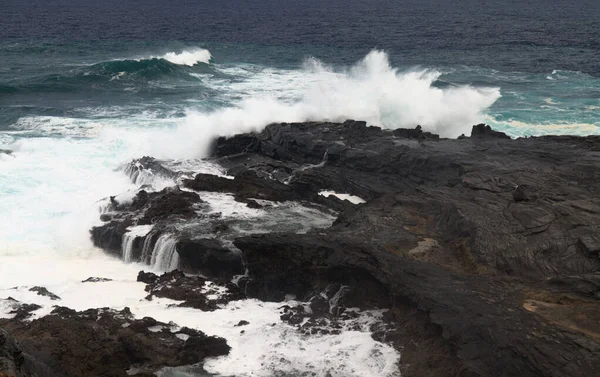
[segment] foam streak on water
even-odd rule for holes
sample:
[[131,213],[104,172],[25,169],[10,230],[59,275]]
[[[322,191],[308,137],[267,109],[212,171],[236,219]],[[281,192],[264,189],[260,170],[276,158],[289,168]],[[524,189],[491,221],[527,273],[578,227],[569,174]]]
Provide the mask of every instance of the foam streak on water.
[[[233,302],[214,312],[204,312],[194,309],[168,306],[179,302],[156,297],[151,302],[143,299],[147,294],[144,290],[145,284],[135,281],[136,272],[147,266],[136,264],[126,264],[98,253],[94,253],[85,258],[3,257],[3,262],[0,266],[0,299],[10,296],[22,302],[37,303],[43,307],[34,313],[34,318],[48,314],[56,304],[79,310],[101,307],[112,307],[118,309],[129,307],[134,315],[139,318],[149,316],[166,323],[173,321],[178,325],[196,328],[208,334],[225,337],[232,348],[229,356],[207,360],[204,368],[218,376],[255,377],[297,376],[307,374],[322,377],[398,377],[396,366],[400,356],[394,349],[371,338],[369,329],[380,317],[380,312],[364,312],[357,321],[360,331],[346,329],[339,335],[327,335],[305,336],[279,319],[281,303],[266,303],[255,300]],[[28,290],[32,285],[41,285],[60,297],[60,301],[53,301]],[[90,276],[110,278],[114,281],[94,283],[81,283]],[[7,309],[0,300],[0,317],[8,318]],[[250,322],[243,330],[235,325],[242,320]]]
[[[214,136],[261,130],[269,123],[315,120],[343,121],[350,117],[387,128],[420,126],[447,137],[469,132],[472,125],[485,120],[513,136],[553,133],[599,134],[598,97],[599,79],[585,74],[559,70],[536,74],[501,72],[483,68],[426,69],[394,66],[384,51],[373,51],[353,65],[328,66],[326,61],[310,58],[294,67],[213,59],[208,49],[167,47],[160,49],[121,50],[109,56],[98,54],[80,59],[78,51],[61,61],[59,54],[42,54],[46,65],[34,67],[20,78],[11,77],[22,68],[8,70],[9,82],[1,82],[0,147],[13,153],[0,155],[0,299],[11,296],[24,302],[42,304],[36,316],[48,314],[56,303],[79,310],[95,307],[130,307],[137,317],[150,316],[225,337],[233,348],[230,356],[206,362],[208,371],[226,376],[252,376],[383,377],[395,375],[398,352],[372,339],[367,328],[377,313],[365,316],[361,331],[346,330],[340,335],[304,337],[279,320],[278,305],[251,300],[233,303],[215,312],[202,312],[189,308],[166,308],[175,302],[164,299],[144,300],[144,285],[133,281],[139,270],[169,271],[179,265],[175,237],[166,233],[157,238],[150,226],[130,228],[123,240],[123,260],[110,259],[91,245],[89,229],[99,223],[99,212],[113,194],[120,203],[130,201],[141,184],[152,191],[175,183],[148,171],[132,173],[133,182],[119,167],[145,155],[168,159],[176,172],[203,171],[223,174],[213,165],[190,159],[208,155]],[[225,194],[199,193],[213,213],[220,212],[225,219],[242,218],[233,228],[248,233],[282,230],[304,232],[311,227],[328,227],[334,217],[291,203],[269,203],[265,209],[250,209]],[[63,299],[54,303],[27,290],[34,285],[44,286]],[[132,261],[134,240],[144,235],[141,264]],[[111,278],[111,283],[80,283],[91,276]],[[243,335],[235,325],[242,319],[250,322]],[[6,307],[0,304],[0,316],[7,316]],[[359,202],[360,198],[335,194]]]

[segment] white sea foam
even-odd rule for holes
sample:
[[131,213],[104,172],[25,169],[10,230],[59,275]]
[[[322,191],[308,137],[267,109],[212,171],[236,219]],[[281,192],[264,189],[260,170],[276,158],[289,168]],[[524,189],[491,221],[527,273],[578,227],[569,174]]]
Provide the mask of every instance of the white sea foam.
[[[463,86],[440,89],[433,85],[442,72],[430,70],[418,70],[402,72],[390,65],[387,55],[381,51],[373,51],[356,65],[344,71],[336,71],[313,59],[307,62],[302,72],[304,79],[299,86],[302,90],[283,99],[274,92],[247,89],[239,95],[242,99],[233,106],[208,113],[190,110],[181,125],[175,131],[163,132],[159,131],[149,139],[153,150],[163,157],[178,158],[197,157],[207,153],[210,144],[216,135],[229,136],[240,132],[259,131],[269,123],[317,120],[342,121],[349,118],[366,120],[371,124],[389,128],[424,126],[425,130],[451,137],[469,132],[472,125],[485,119],[485,112],[500,96],[500,89]],[[264,86],[273,81],[270,75],[262,75],[267,81]],[[298,78],[298,71],[290,71],[290,75]],[[248,86],[254,88],[260,87],[257,83]],[[279,77],[276,82],[285,82]]]
[[511,119],[506,121],[498,121],[490,116],[487,122],[496,129],[505,132],[514,137],[536,136],[553,135],[600,135],[600,123],[596,124],[592,123],[574,123],[566,121],[562,122],[544,123],[528,123]]
[[[233,303],[213,313],[186,308],[166,308],[172,301],[164,299],[144,300],[144,285],[133,281],[139,269],[168,270],[178,265],[174,239],[165,233],[152,248],[148,241],[141,248],[151,266],[119,261],[105,257],[91,246],[89,228],[98,222],[99,199],[120,193],[117,200],[128,201],[137,187],[116,167],[144,155],[167,158],[186,158],[203,156],[214,136],[261,129],[270,122],[283,121],[366,119],[369,123],[389,128],[421,126],[450,137],[467,131],[485,115],[486,109],[500,96],[497,89],[468,87],[438,88],[433,85],[441,73],[424,70],[403,72],[391,67],[385,54],[375,50],[353,67],[343,70],[332,69],[315,60],[309,60],[301,70],[281,70],[269,68],[233,68],[242,79],[228,82],[215,80],[214,85],[231,94],[222,97],[234,101],[230,107],[210,113],[190,110],[185,118],[164,119],[151,113],[119,118],[119,108],[96,112],[93,120],[55,117],[24,117],[14,126],[15,131],[1,140],[6,149],[15,150],[11,157],[4,156],[0,162],[0,277],[0,298],[10,296],[22,301],[40,303],[43,307],[35,315],[47,314],[56,303],[79,310],[103,306],[119,308],[129,305],[136,316],[152,316],[160,320],[198,328],[208,333],[226,337],[233,348],[230,356],[209,361],[206,365],[210,372],[240,376],[265,376],[313,373],[317,376],[393,376],[399,355],[391,348],[373,340],[365,327],[362,331],[345,331],[340,335],[305,337],[279,321],[278,305],[250,300]],[[268,209],[252,209],[234,201],[230,195],[201,193],[202,198],[225,217],[241,217],[253,226],[241,231],[263,232],[285,223],[293,224],[293,231],[304,232],[308,226],[327,227],[334,217],[293,203],[269,203]],[[159,56],[176,64],[190,65],[211,60],[208,51],[190,51]],[[32,285],[42,285],[62,298],[58,303],[28,291]],[[115,281],[102,283],[80,283],[89,276],[109,277]],[[202,170],[203,162],[179,162],[182,169]],[[243,319],[250,321],[243,334],[233,325]],[[123,248],[131,250],[132,236]],[[206,171],[220,171],[206,164]],[[160,186],[155,179],[145,182]]]
[[239,220],[229,226],[239,232],[256,234],[260,233],[289,231],[299,233],[305,233],[312,229],[330,227],[337,217],[330,213],[313,208],[306,207],[296,202],[276,202],[257,199],[253,199],[264,207],[260,209],[249,208],[246,204],[236,201],[231,194],[207,192],[199,192],[201,199],[210,205],[207,214],[219,214],[223,218]]
[[203,63],[208,64],[212,58],[211,54],[208,50],[200,48],[195,48],[188,50],[184,50],[180,52],[169,52],[161,56],[153,56],[150,58],[159,58],[164,59],[172,63],[179,65],[193,66],[199,63]]
[[[149,316],[166,323],[173,321],[178,325],[196,328],[208,334],[224,337],[232,348],[228,356],[206,360],[205,368],[210,372],[223,376],[249,377],[254,376],[268,377],[310,373],[315,376],[374,377],[398,376],[396,365],[400,356],[394,349],[371,338],[369,328],[379,318],[380,312],[364,312],[357,321],[360,331],[344,329],[340,335],[325,335],[305,336],[279,319],[279,303],[266,303],[255,300],[246,300],[233,302],[214,312],[204,312],[190,308],[167,307],[177,301],[155,297],[151,302],[143,299],[147,294],[144,290],[145,284],[134,281],[138,270],[149,267],[136,264],[124,264],[120,261],[95,252],[84,258],[4,256],[0,268],[0,299],[10,296],[22,302],[39,304],[43,307],[33,313],[33,319],[50,313],[55,305],[67,306],[76,310],[103,307],[111,307],[117,309],[128,307],[137,318]],[[40,285],[62,298],[56,302],[28,290],[34,285]],[[114,281],[92,283],[81,283],[90,276],[110,278]],[[10,307],[0,304],[0,317],[7,318]],[[251,323],[242,328],[234,326],[243,319]]]
[[30,138],[22,140],[10,146],[14,151],[11,160],[0,162],[0,250],[0,255],[53,253],[70,254],[86,253],[91,247],[89,231],[92,225],[98,222],[98,200],[109,193],[118,193],[133,187],[124,174],[114,171],[115,156],[118,161],[117,145],[103,145],[92,139],[76,139]]
[[333,191],[322,191],[318,194],[323,196],[328,197],[332,195],[342,200],[347,200],[354,204],[359,204],[367,202],[363,199],[357,196],[348,194],[343,194],[337,193]]

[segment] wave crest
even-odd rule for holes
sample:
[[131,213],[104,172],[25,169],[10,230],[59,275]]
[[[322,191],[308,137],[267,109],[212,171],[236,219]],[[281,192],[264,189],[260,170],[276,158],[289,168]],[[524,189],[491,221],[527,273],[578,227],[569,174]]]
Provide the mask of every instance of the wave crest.
[[470,130],[471,126],[485,119],[485,112],[500,96],[499,88],[477,88],[470,86],[438,88],[433,85],[442,73],[434,70],[417,70],[402,72],[391,66],[387,54],[375,49],[353,67],[341,72],[329,68],[316,59],[310,59],[303,69],[304,74],[310,77],[310,82],[296,101],[286,101],[268,95],[241,100],[236,106],[209,113],[190,111],[185,120],[174,132],[170,130],[153,136],[151,142],[155,153],[168,158],[192,158],[206,155],[211,140],[217,136],[229,136],[240,132],[259,131],[271,122],[342,121],[349,118],[365,120],[370,124],[392,129],[420,125],[426,130],[434,132],[446,137],[455,137]]
[[174,64],[180,65],[193,66],[199,63],[209,64],[212,56],[209,50],[200,48],[195,48],[197,49],[185,50],[179,53],[171,52],[167,53],[164,55],[157,58],[166,60]]

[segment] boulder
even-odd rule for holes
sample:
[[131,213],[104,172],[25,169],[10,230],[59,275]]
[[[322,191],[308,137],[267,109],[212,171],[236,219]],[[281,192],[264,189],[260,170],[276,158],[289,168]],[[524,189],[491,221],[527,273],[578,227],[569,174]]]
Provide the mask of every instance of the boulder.
[[[103,376],[128,377],[127,371],[132,368],[145,373],[153,373],[166,366],[180,366],[202,362],[204,358],[226,355],[231,350],[224,339],[207,335],[199,331],[187,329],[188,337],[185,341],[179,338],[172,324],[161,323],[151,318],[135,319],[128,308],[118,311],[107,309],[91,309],[79,312],[66,308],[57,307],[50,315],[35,320],[26,326],[15,320],[0,320],[2,323],[32,356],[44,362],[58,373],[72,377]],[[52,374],[23,374],[23,376],[45,377]],[[14,373],[14,365],[7,373],[22,376]],[[3,363],[2,353],[0,354],[0,371]],[[14,349],[14,343],[9,339],[8,345]],[[0,339],[6,339],[5,335],[0,332]],[[17,359],[17,368],[21,361]]]

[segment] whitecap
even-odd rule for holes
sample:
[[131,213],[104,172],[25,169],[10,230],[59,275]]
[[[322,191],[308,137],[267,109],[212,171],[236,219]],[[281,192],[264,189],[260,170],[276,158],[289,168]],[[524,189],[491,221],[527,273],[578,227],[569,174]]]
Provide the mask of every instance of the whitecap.
[[193,66],[199,63],[203,63],[208,64],[212,57],[211,53],[208,50],[200,48],[194,48],[196,49],[184,50],[178,53],[176,52],[169,52],[163,55],[158,57],[159,58],[164,59],[174,64],[180,65]]
[[[381,51],[372,51],[365,58],[349,69],[337,72],[314,59],[307,61],[302,71],[289,71],[287,76],[281,70],[276,75],[284,75],[274,79],[272,74],[263,72],[260,77],[268,81],[264,85],[275,83],[275,88],[286,88],[286,77],[291,77],[298,88],[289,96],[282,98],[280,94],[283,90],[270,90],[247,89],[240,93],[230,88],[233,93],[242,98],[230,107],[210,112],[188,111],[187,115],[175,131],[158,131],[148,140],[156,155],[168,158],[190,158],[208,155],[214,136],[229,136],[242,132],[261,131],[268,123],[279,122],[323,121],[343,121],[350,118],[365,120],[371,124],[390,129],[420,125],[426,130],[448,137],[454,137],[470,131],[471,126],[484,120],[486,111],[500,96],[499,88],[478,88],[466,85],[440,89],[434,85],[442,73],[434,70],[400,71],[390,65],[387,54]],[[254,84],[247,88],[256,88],[261,86]]]

